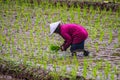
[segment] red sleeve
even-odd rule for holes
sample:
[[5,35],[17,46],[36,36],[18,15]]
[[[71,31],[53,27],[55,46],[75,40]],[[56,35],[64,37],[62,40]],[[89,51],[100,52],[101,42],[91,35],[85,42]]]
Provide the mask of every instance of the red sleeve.
[[63,33],[65,34],[61,36],[65,39],[65,40],[63,44],[63,46],[65,50],[71,45],[72,41],[72,39],[70,35],[66,33]]

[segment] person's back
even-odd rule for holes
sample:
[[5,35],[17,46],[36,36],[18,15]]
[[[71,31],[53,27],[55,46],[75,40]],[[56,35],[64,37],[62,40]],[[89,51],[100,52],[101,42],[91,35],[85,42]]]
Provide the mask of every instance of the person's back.
[[70,36],[72,40],[72,44],[76,44],[81,42],[87,38],[88,37],[88,33],[86,29],[80,25],[74,24],[62,24],[60,27],[60,34],[63,38],[67,39],[71,39],[70,38],[66,36]]

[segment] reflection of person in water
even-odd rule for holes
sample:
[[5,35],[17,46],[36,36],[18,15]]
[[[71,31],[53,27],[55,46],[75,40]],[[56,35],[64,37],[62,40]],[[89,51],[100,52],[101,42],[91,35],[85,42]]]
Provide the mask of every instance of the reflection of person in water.
[[89,54],[89,52],[84,49],[84,45],[85,41],[86,40],[88,36],[88,32],[87,31],[83,26],[76,24],[69,24],[71,23],[67,24],[61,24],[61,21],[57,21],[59,22],[51,23],[50,26],[50,35],[53,35],[51,34],[56,33],[62,36],[65,41],[64,42],[62,46],[61,44],[61,49],[62,51],[66,51],[69,46],[71,46],[70,50],[72,53],[73,56],[74,54],[74,52],[78,50],[80,50],[84,52],[84,56],[88,56]]

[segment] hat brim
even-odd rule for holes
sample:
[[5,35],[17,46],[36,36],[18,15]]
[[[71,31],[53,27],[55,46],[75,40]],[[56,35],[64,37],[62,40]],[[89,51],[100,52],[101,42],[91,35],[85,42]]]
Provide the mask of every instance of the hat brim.
[[58,21],[58,22],[50,24],[50,28],[54,27],[55,28],[51,31],[50,32],[49,36],[51,36],[55,31],[58,26],[61,22],[62,21]]

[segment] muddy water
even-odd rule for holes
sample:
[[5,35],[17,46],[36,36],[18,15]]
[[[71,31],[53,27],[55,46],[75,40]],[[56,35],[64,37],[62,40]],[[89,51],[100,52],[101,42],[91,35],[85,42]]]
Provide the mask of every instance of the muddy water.
[[[87,69],[87,74],[86,79],[90,80],[88,79],[101,80],[112,80],[111,77],[111,75],[112,77],[111,72],[113,73],[115,72],[114,67],[116,67],[116,69],[118,72],[114,74],[114,80],[120,80],[120,57],[117,56],[103,55],[100,54],[95,56],[94,55],[90,55],[87,59],[87,61],[92,60],[92,63],[88,65],[89,67]],[[83,62],[85,58],[82,56],[78,56],[77,58],[80,63],[81,64],[83,65],[79,65],[77,71],[78,69],[77,74],[79,76],[83,76],[83,66],[84,62]],[[47,69],[49,71],[61,71],[63,67],[64,66],[57,66],[56,69],[55,69],[53,64],[48,64]],[[97,76],[95,77],[94,78],[93,72],[94,66],[95,68],[98,64],[97,61],[98,63],[101,59],[102,61],[101,69],[98,69],[96,72]],[[71,64],[69,65],[66,64],[66,71],[68,74],[71,73],[72,70],[76,65]],[[106,61],[110,61],[109,62],[111,66],[110,71],[108,74],[107,78],[106,78],[105,74],[106,76],[105,69],[106,67],[107,69],[106,62]],[[60,57],[69,58],[67,57],[71,55],[68,53],[67,52],[65,56],[65,53],[60,53]]]
[[[118,48],[114,48],[115,41],[114,41],[110,44],[107,43],[105,44],[110,46],[103,47],[100,43],[99,47],[99,51],[96,51],[95,47],[94,49],[94,45],[93,47],[89,49],[90,53],[90,55],[87,59],[89,62],[89,59],[93,61],[92,64],[88,65],[91,67],[88,68],[87,77],[85,78],[89,79],[93,78],[96,80],[105,80],[105,72],[104,68],[106,67],[106,63],[104,62],[108,61],[109,61],[109,62],[111,66],[111,70],[109,74],[108,72],[108,78],[107,76],[106,80],[111,80],[111,75],[112,77],[111,72],[115,73],[113,72],[115,72],[114,68],[115,66],[118,72],[114,74],[114,80],[120,80],[120,56],[113,56],[114,53],[120,54],[119,50],[120,50],[119,46]],[[100,66],[104,69],[98,70],[97,70],[96,74],[97,72],[97,74],[96,78],[94,78],[93,74],[92,76],[93,72],[93,67],[97,65],[97,62],[99,62],[99,60],[102,60],[102,66]],[[79,66],[78,68],[77,75],[81,76],[83,75],[82,70],[83,72],[83,66]],[[67,65],[66,70],[67,72],[71,72],[72,68],[76,65]],[[61,54],[59,54],[60,57],[65,56],[63,57],[70,56],[70,53],[64,52],[63,53],[61,51]],[[81,64],[82,62],[83,64],[84,58],[82,55],[81,57],[77,57],[77,58]],[[49,69],[51,69],[52,66],[48,68]],[[87,40],[90,41],[90,39]],[[79,55],[79,52],[78,53]],[[99,74],[101,75],[98,75]]]
[[25,79],[21,79],[13,78],[13,77],[8,75],[4,75],[0,74],[0,80],[23,80]]

